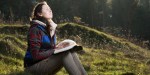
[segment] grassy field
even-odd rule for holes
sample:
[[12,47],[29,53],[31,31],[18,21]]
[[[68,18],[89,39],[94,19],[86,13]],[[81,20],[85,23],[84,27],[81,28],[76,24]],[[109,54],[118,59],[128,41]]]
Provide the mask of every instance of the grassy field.
[[[59,24],[59,26],[57,32],[57,36],[58,42],[65,39],[70,39],[74,40],[79,44],[83,46],[85,52],[79,52],[78,54],[80,59],[86,70],[89,75],[120,75],[125,74],[130,75],[128,74],[143,75],[150,75],[150,51],[146,49],[140,47],[132,43],[126,39],[121,38],[113,36],[97,30],[81,25],[73,23],[62,23],[64,24]],[[26,36],[29,26],[27,25],[0,25],[0,71],[0,75],[6,74],[7,75],[30,75],[29,73],[25,73],[23,67],[23,58],[27,47]],[[62,70],[57,73],[57,75],[68,75],[64,68]]]

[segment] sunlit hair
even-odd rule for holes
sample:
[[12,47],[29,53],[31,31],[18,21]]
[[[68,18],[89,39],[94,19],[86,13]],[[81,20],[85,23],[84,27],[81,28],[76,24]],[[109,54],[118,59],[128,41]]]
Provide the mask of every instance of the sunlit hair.
[[30,22],[32,19],[36,19],[41,17],[37,14],[42,12],[42,7],[43,5],[47,5],[47,2],[43,1],[44,2],[41,2],[36,5],[35,6],[33,9],[31,19],[30,17]]

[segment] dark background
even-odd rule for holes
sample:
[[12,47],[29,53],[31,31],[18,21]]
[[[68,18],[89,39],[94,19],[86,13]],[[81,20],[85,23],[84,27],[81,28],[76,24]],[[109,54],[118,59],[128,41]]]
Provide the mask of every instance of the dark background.
[[[150,40],[150,29],[149,31],[150,25],[150,0],[47,0],[48,3],[53,11],[54,15],[54,16],[53,20],[58,23],[65,22],[75,22],[90,26],[104,31],[105,32],[109,32],[113,34],[125,37],[132,37],[137,38],[141,40]],[[43,1],[41,0],[0,0],[0,23],[14,23],[21,22],[19,23],[29,24],[29,19],[31,15],[31,10],[32,12],[33,6],[39,1]]]

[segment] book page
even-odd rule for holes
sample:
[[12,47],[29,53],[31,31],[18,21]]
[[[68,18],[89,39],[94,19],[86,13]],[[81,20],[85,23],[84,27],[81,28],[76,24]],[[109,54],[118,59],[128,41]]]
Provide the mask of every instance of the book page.
[[72,40],[66,39],[68,40],[65,40],[61,42],[57,45],[56,46],[54,53],[55,54],[61,52],[66,51],[72,48],[77,45],[76,42],[75,42]]

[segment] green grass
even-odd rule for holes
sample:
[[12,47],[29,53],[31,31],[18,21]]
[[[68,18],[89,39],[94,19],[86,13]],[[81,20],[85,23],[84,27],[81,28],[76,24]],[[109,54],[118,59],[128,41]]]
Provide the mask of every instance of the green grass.
[[[73,23],[66,23],[62,24],[59,24],[58,27],[57,35],[58,41],[60,41],[66,39],[70,39],[74,40],[79,44],[85,47],[84,48],[85,53],[78,53],[80,59],[88,74],[91,75],[120,75],[124,73],[133,73],[137,75],[150,75],[150,63],[149,65],[150,59],[150,51],[140,47],[130,42],[126,39],[121,38],[113,36],[97,30],[81,25],[80,25]],[[25,51],[27,47],[27,39],[26,37],[29,26],[25,25],[0,25],[0,67],[0,75],[2,74],[11,75],[31,75],[28,73],[24,72],[23,65],[23,57],[25,53]],[[68,75],[64,68],[55,75]]]

